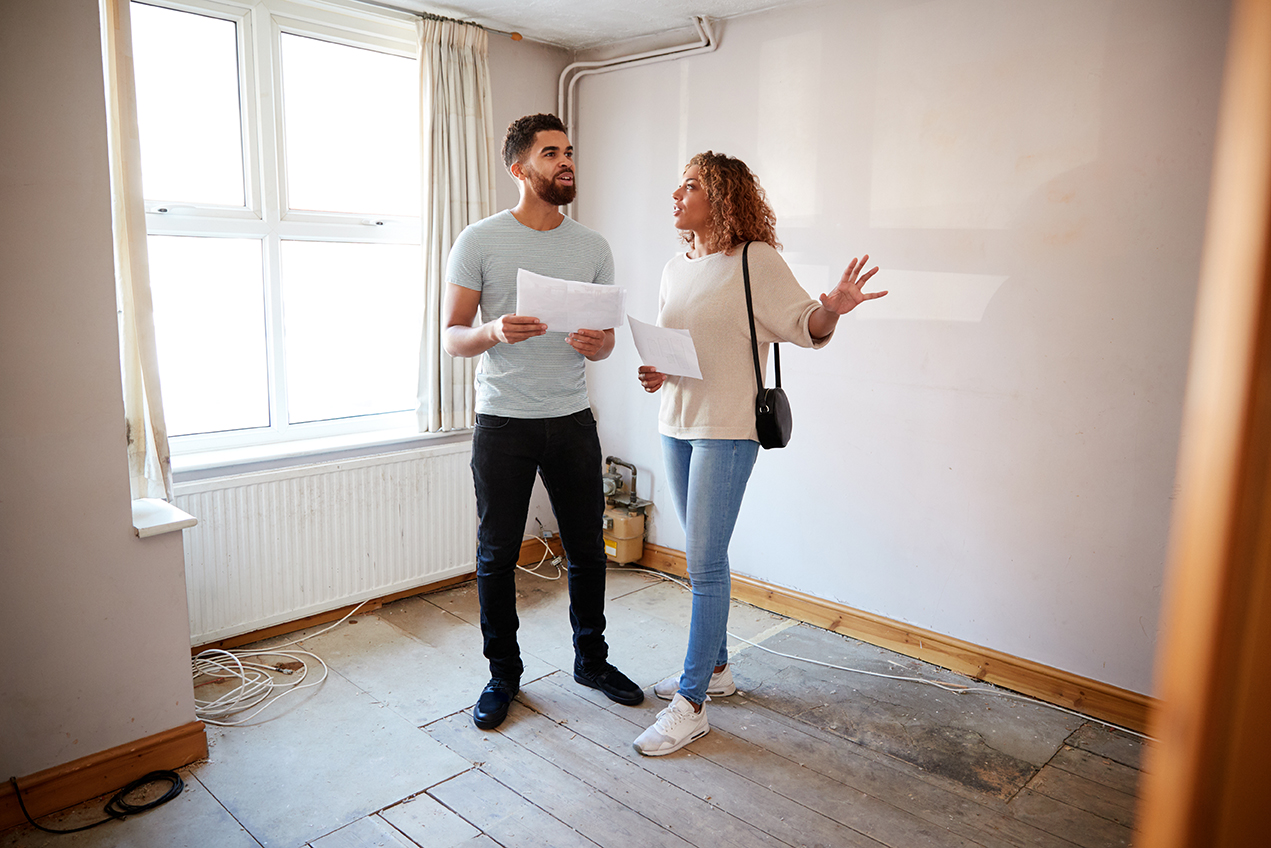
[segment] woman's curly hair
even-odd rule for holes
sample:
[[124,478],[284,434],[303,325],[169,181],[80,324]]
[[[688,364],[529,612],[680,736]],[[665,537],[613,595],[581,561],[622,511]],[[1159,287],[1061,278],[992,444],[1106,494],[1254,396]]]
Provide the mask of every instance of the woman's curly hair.
[[[711,213],[708,232],[703,236],[707,243],[701,246],[708,252],[730,252],[733,247],[748,241],[762,241],[775,248],[781,248],[775,232],[775,215],[757,178],[742,160],[724,154],[707,151],[693,156],[687,166],[697,166],[699,170],[698,180],[711,204]],[[683,232],[684,241],[691,245],[694,239],[692,232]]]

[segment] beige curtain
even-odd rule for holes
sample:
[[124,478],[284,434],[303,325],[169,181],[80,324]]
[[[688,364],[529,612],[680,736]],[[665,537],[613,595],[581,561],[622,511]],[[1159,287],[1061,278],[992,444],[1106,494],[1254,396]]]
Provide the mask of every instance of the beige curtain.
[[121,356],[128,455],[132,497],[170,499],[172,491],[170,457],[159,382],[147,256],[145,215],[141,185],[140,152],[128,0],[101,0],[105,72],[117,299],[119,308]]
[[421,350],[417,415],[420,431],[443,431],[473,426],[475,359],[449,357],[441,348],[442,300],[449,249],[464,227],[493,213],[495,202],[495,168],[492,109],[488,65],[487,33],[480,27],[455,21],[425,17],[419,23],[421,86],[422,215],[426,300]]

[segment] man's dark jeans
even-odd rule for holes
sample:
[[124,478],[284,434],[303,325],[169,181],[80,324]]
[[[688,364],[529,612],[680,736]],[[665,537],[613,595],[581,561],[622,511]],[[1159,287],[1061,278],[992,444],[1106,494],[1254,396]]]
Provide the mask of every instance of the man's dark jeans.
[[606,661],[604,602],[606,559],[602,535],[604,501],[600,469],[602,458],[595,420],[589,408],[570,415],[544,419],[522,419],[478,414],[472,444],[472,465],[478,512],[477,581],[485,655],[489,661],[492,677],[519,680],[524,669],[517,640],[516,565],[522,544],[535,475],[542,478],[556,518],[568,563],[568,580],[575,658],[588,664]]

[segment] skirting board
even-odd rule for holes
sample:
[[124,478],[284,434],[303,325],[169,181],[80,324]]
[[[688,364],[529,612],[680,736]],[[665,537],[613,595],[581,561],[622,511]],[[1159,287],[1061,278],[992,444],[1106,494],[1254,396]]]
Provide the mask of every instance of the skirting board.
[[[18,780],[23,803],[32,816],[37,818],[75,805],[99,796],[116,792],[130,782],[156,770],[174,770],[207,757],[208,749],[204,724],[199,720],[182,726],[35,773]],[[0,788],[0,832],[26,821],[11,783],[7,781]]]
[[[1050,703],[1141,733],[1146,732],[1149,713],[1156,703],[1150,697],[947,636],[925,630],[819,598],[736,574],[732,576],[732,597],[745,603],[826,629]],[[680,551],[646,543],[640,566],[687,578],[685,555]]]

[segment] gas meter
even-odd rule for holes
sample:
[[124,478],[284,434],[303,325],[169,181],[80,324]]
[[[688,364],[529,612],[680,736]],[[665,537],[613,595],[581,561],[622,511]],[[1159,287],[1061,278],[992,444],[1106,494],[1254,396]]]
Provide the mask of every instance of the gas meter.
[[[652,502],[636,496],[637,469],[633,465],[613,456],[609,456],[605,459],[607,467],[602,477],[606,506],[604,513],[603,533],[606,555],[608,559],[619,564],[625,564],[637,561],[642,557],[645,527],[646,509]],[[625,484],[620,467],[630,471],[630,484]]]

